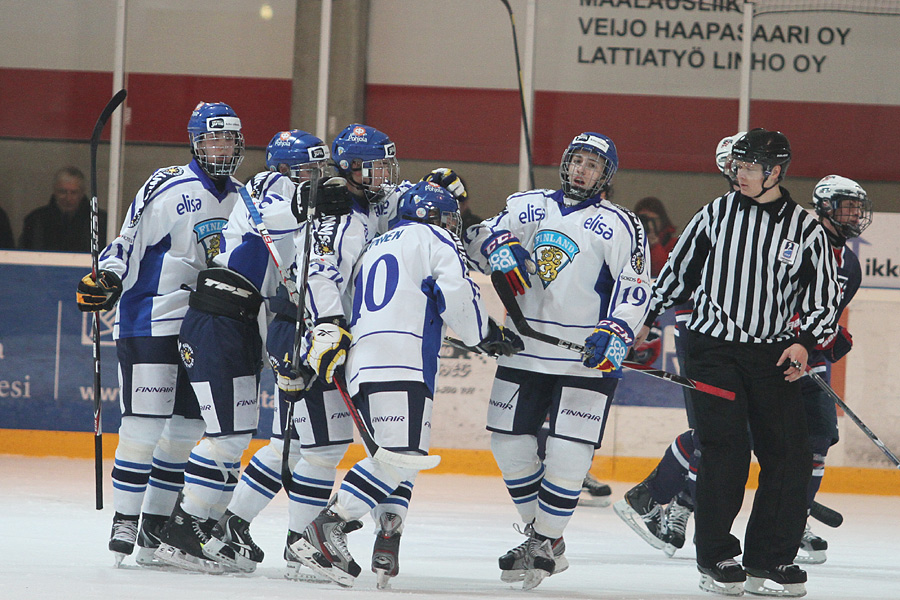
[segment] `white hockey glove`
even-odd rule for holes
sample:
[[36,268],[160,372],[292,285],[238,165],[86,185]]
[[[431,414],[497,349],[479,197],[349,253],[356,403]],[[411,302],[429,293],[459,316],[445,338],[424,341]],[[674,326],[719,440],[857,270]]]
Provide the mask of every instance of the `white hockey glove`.
[[343,318],[333,317],[319,320],[313,330],[311,341],[307,356],[307,362],[319,376],[323,378],[327,383],[331,383],[336,369],[344,364],[349,347],[352,339]]

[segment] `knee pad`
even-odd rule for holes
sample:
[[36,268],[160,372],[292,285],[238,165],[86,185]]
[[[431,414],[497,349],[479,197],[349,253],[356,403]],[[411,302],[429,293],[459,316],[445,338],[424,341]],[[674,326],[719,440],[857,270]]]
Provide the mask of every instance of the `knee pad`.
[[515,479],[533,474],[540,469],[540,460],[537,453],[538,446],[536,437],[532,435],[512,435],[494,432],[491,435],[491,449],[497,463],[505,479]]
[[159,448],[172,458],[173,462],[184,462],[198,441],[202,438],[205,431],[205,423],[201,420],[189,419],[176,415],[168,419],[159,439]]
[[338,444],[333,445],[305,448],[301,450],[301,457],[308,463],[316,467],[332,469],[336,468],[347,451],[349,444]]
[[545,468],[545,478],[558,484],[566,484],[565,487],[574,489],[576,483],[579,490],[585,477],[590,468],[594,452],[593,445],[549,436],[547,443],[547,455],[544,462]]
[[234,463],[239,464],[243,453],[247,448],[252,437],[250,433],[245,434],[229,435],[212,438],[205,438],[197,447],[196,452],[200,455],[212,460],[221,465],[228,465],[225,470],[231,470],[230,465]]
[[123,416],[119,430],[119,440],[116,453],[121,459],[137,462],[144,462],[148,463],[165,427],[166,419],[149,418],[130,416]]

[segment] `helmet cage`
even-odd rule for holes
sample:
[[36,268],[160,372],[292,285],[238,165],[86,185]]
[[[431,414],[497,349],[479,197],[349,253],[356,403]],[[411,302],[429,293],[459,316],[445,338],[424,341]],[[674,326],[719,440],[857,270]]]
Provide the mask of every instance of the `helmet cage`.
[[385,188],[392,189],[399,183],[399,163],[395,157],[362,161],[361,166],[355,169],[351,168],[351,171],[361,171],[361,186],[369,202],[377,201],[384,196]]
[[814,190],[813,204],[816,214],[828,220],[837,232],[845,239],[857,238],[872,223],[873,206],[864,189],[855,182],[851,180],[837,176],[828,176],[819,182]]
[[243,135],[240,131],[226,130],[224,131],[213,131],[197,134],[190,134],[192,153],[196,160],[207,174],[214,177],[229,176],[234,174],[242,162],[244,157],[245,144]]
[[[600,134],[587,132],[575,137],[562,156],[559,172],[563,191],[566,197],[581,202],[592,198],[608,188],[618,166],[617,153],[614,145],[610,139]],[[571,181],[572,161],[578,151],[587,152],[595,156],[598,163],[602,164],[602,169],[599,177],[587,188],[576,185]]]
[[329,149],[318,137],[300,130],[282,131],[275,135],[268,145],[266,153],[266,164],[270,171],[280,171],[282,165],[286,165],[291,179],[298,184],[312,178],[313,173],[318,172],[320,177],[324,177],[330,153]]

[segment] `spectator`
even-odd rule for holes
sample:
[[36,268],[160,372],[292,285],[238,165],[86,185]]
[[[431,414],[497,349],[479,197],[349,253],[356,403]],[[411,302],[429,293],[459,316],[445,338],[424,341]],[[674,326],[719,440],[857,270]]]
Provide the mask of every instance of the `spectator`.
[[[90,204],[85,192],[85,176],[78,168],[70,166],[60,169],[55,175],[52,195],[49,203],[33,211],[26,216],[19,248],[31,250],[47,250],[73,252],[91,252],[91,217]],[[99,225],[101,242],[105,244],[106,238],[106,211],[100,211]]]
[[651,276],[655,278],[665,263],[671,250],[675,245],[677,239],[675,235],[676,229],[671,221],[663,204],[658,198],[650,196],[643,198],[636,204],[634,212],[638,215],[644,227],[649,242],[651,259]]
[[0,207],[0,249],[14,249],[15,247],[12,231],[9,219],[5,211]]

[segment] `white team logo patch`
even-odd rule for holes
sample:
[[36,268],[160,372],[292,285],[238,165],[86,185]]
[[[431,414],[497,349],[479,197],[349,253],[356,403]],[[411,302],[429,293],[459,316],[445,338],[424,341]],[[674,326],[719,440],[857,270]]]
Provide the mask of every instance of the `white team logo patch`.
[[537,260],[538,273],[542,284],[545,288],[556,279],[560,271],[568,265],[580,251],[579,247],[571,238],[560,232],[549,230],[542,230],[535,236],[534,245],[534,255]]
[[795,261],[798,248],[798,244],[790,240],[783,240],[781,244],[778,256],[778,260],[789,265],[793,265]]

